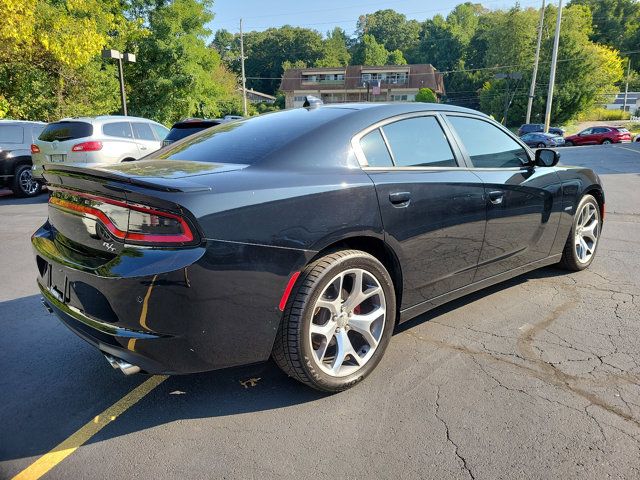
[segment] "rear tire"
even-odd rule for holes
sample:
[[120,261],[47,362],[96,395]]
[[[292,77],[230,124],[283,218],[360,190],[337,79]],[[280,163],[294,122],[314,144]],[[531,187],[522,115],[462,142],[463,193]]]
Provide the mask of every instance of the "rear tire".
[[546,144],[543,143],[539,143],[537,146],[537,148],[546,148]]
[[574,146],[574,143],[571,141],[566,141],[565,144],[565,146]]
[[348,389],[363,380],[379,363],[391,337],[395,324],[396,307],[394,286],[387,270],[376,258],[365,252],[354,250],[340,250],[322,257],[307,266],[296,282],[287,303],[273,349],[272,356],[279,367],[291,377],[313,388],[328,392],[336,392]]
[[595,198],[591,195],[585,195],[579,203],[574,216],[572,227],[563,251],[562,258],[558,265],[563,268],[572,271],[579,271],[588,268],[594,259],[597,249],[602,225],[600,207]]
[[32,174],[30,165],[19,165],[15,171],[11,188],[14,194],[19,197],[33,197],[40,194],[42,190],[42,185],[39,181],[35,180]]
[[608,139],[606,139],[602,141],[601,144],[604,145],[612,144],[612,141]]

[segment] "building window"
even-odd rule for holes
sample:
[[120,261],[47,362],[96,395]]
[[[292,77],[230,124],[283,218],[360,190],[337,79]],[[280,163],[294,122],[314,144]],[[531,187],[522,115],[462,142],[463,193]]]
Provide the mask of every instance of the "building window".
[[392,100],[390,101],[408,101],[408,95],[404,94],[392,94],[390,99]]
[[297,102],[304,102],[306,99],[306,97],[304,96],[294,96],[294,101]]

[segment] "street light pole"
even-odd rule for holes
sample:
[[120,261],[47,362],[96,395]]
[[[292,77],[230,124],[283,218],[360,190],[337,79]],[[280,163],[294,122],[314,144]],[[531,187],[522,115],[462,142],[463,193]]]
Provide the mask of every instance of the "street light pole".
[[549,130],[553,95],[557,62],[558,49],[559,45],[562,14],[562,4],[563,0],[559,0],[555,33],[552,56],[551,68],[550,73],[545,116],[544,131],[546,134]]
[[130,63],[136,63],[136,55],[129,53],[122,53],[116,50],[108,49],[104,49],[102,52],[102,57],[105,59],[114,59],[118,61],[118,68],[120,88],[120,92],[123,116],[128,116],[127,108],[125,87],[124,83],[123,68],[123,60]]
[[247,108],[246,87],[245,64],[244,47],[243,40],[242,19],[240,19],[240,38],[241,60],[241,66],[242,84],[243,104],[243,108],[244,116],[247,117]]
[[545,9],[545,4],[546,0],[542,0],[542,2],[538,32],[536,49],[533,69],[529,93],[526,117],[525,124],[530,123],[532,110],[532,106],[535,95],[535,84],[536,84],[540,53]]
[[120,84],[121,103],[122,107],[123,115],[126,116],[128,115],[127,110],[126,95],[124,83],[123,72],[122,56],[120,55],[118,59],[119,80]]

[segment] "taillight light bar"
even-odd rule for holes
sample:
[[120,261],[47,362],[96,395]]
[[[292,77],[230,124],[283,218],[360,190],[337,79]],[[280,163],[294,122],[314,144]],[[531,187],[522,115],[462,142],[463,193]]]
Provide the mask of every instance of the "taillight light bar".
[[[68,193],[73,196],[80,197],[95,202],[107,204],[129,210],[128,222],[126,231],[119,227],[109,215],[96,206],[85,205],[56,196],[52,194],[49,199],[49,203],[59,208],[99,220],[114,237],[122,241],[148,245],[159,244],[186,244],[193,243],[195,237],[188,223],[179,215],[158,210],[145,206],[94,195],[76,192],[66,192],[57,188],[56,191]],[[140,231],[140,228],[146,227],[150,229],[159,226],[161,222],[168,220],[174,222],[174,226],[181,231],[177,233],[156,233]],[[131,211],[142,213],[142,220],[148,220],[147,225],[139,224],[132,226]],[[138,231],[133,231],[134,227],[138,227]]]
[[71,150],[74,152],[98,151],[102,149],[103,145],[101,141],[89,141],[74,145]]

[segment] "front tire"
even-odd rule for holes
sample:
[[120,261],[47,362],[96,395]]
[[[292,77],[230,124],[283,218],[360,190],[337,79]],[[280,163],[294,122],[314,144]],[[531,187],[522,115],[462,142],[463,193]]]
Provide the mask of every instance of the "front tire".
[[42,184],[33,177],[30,165],[19,165],[14,174],[13,183],[11,188],[15,195],[19,197],[33,197],[39,195],[42,190]]
[[272,356],[280,368],[290,376],[303,383],[321,391],[336,392],[347,389],[363,380],[379,363],[391,337],[395,323],[396,308],[394,287],[390,275],[382,264],[376,258],[365,252],[354,250],[342,250],[324,256],[307,266],[297,281],[287,303],[275,343]]
[[574,216],[572,227],[565,246],[559,266],[568,270],[575,271],[585,270],[592,262],[596,252],[602,226],[600,207],[595,198],[591,195],[585,195],[579,203]]

